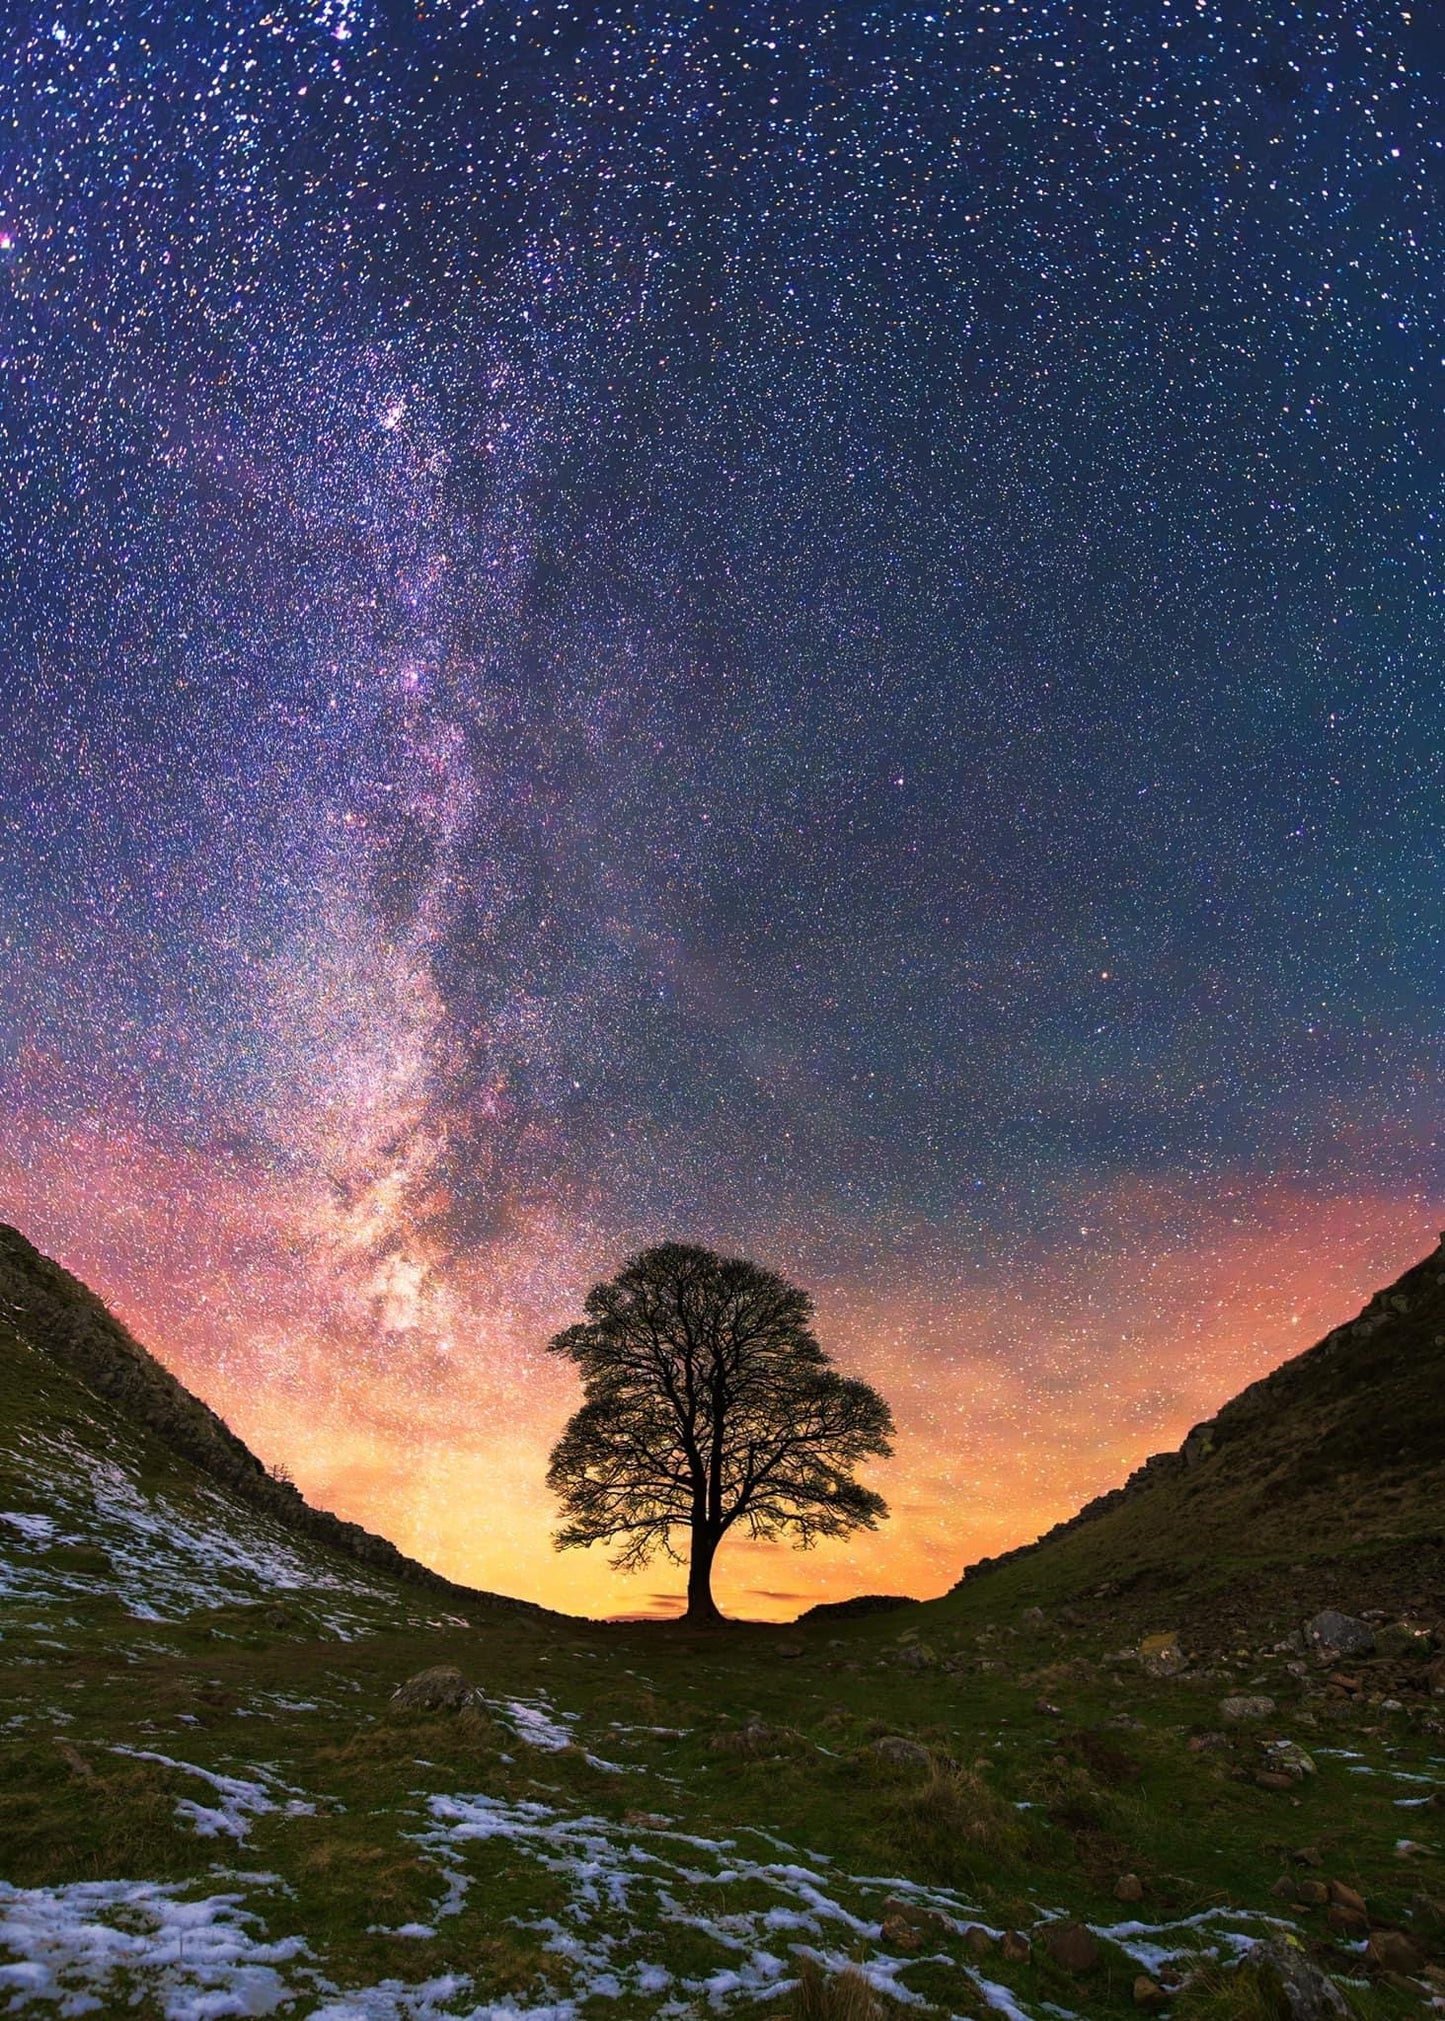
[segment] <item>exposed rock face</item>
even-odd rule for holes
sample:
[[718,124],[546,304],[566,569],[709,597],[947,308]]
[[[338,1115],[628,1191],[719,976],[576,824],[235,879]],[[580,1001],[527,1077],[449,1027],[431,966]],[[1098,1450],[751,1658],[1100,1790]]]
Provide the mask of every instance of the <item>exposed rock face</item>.
[[1375,1650],[1375,1634],[1368,1623],[1333,1609],[1324,1609],[1305,1623],[1303,1633],[1307,1646],[1319,1657],[1331,1660],[1346,1656],[1369,1655]]
[[390,1699],[390,1710],[397,1711],[455,1712],[470,1703],[474,1695],[472,1688],[459,1668],[449,1665],[439,1665],[423,1670],[398,1686]]

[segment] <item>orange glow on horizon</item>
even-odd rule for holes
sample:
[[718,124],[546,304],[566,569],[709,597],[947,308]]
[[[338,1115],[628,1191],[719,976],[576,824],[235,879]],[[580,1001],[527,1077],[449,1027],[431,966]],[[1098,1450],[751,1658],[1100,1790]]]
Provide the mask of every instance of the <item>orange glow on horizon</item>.
[[[102,1295],[140,1338],[271,1464],[284,1463],[309,1499],[378,1531],[456,1580],[589,1615],[665,1616],[681,1610],[684,1573],[666,1562],[624,1578],[600,1552],[556,1554],[549,1541],[555,1514],[544,1485],[547,1453],[576,1398],[570,1372],[544,1354],[544,1342],[634,1241],[524,1224],[480,1258],[433,1264],[425,1326],[396,1326],[317,1239],[306,1187],[273,1177],[235,1152],[164,1145],[133,1124],[64,1129],[29,1119],[24,1159],[0,1150],[0,1213]],[[895,1255],[865,1283],[808,1270],[799,1245],[780,1236],[767,1259],[814,1286],[824,1347],[888,1396],[899,1422],[896,1458],[871,1470],[893,1511],[881,1530],[807,1553],[731,1539],[720,1556],[716,1586],[726,1612],[785,1620],[815,1601],[875,1590],[931,1597],[949,1588],[967,1562],[1030,1539],[1184,1434],[1242,1387],[1314,1341],[1433,1245],[1435,1228],[1418,1197],[1325,1198],[1241,1179],[1213,1191],[1134,1179],[1081,1202],[1078,1232],[1012,1275],[971,1265],[938,1240]]]

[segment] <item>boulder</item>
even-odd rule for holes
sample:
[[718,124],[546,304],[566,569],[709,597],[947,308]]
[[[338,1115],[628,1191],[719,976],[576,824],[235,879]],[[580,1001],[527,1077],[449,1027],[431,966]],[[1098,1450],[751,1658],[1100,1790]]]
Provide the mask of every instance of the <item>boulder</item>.
[[1341,1903],[1332,1903],[1327,1912],[1327,1921],[1331,1930],[1340,1936],[1352,1939],[1357,1939],[1367,1936],[1369,1929],[1368,1915],[1361,1911]]
[[1045,1924],[1039,1933],[1042,1944],[1055,1963],[1071,1974],[1089,1973],[1099,1965],[1102,1954],[1098,1940],[1085,1925],[1070,1920]]
[[939,1660],[936,1651],[926,1644],[915,1642],[907,1645],[900,1650],[897,1659],[898,1664],[906,1669],[920,1670],[935,1667]]
[[1164,1678],[1175,1676],[1186,1667],[1187,1659],[1182,1649],[1177,1631],[1170,1630],[1151,1634],[1142,1638],[1139,1647],[1139,1658],[1145,1673],[1153,1677]]
[[1027,1961],[1030,1954],[1030,1946],[1028,1938],[1016,1930],[1009,1929],[1004,1932],[999,1943],[999,1954],[1002,1959],[1011,1962],[1018,1963]]
[[902,1736],[893,1735],[879,1738],[872,1745],[872,1752],[883,1760],[895,1766],[912,1769],[925,1770],[931,1765],[930,1751],[920,1743]]
[[1113,1891],[1116,1899],[1122,1902],[1137,1902],[1143,1899],[1144,1891],[1143,1883],[1135,1873],[1125,1873],[1118,1878]]
[[460,1669],[451,1665],[437,1665],[417,1673],[397,1687],[390,1700],[390,1711],[452,1712],[461,1710],[472,1701],[473,1691]]
[[900,1915],[891,1915],[883,1920],[880,1930],[881,1940],[892,1948],[909,1954],[917,1952],[923,1945],[923,1933],[913,1924]]
[[1375,1931],[1370,1937],[1366,1954],[1371,1964],[1381,1971],[1410,1975],[1419,1972],[1425,1962],[1424,1953],[1411,1936],[1396,1930]]
[[1301,1949],[1287,1938],[1281,1937],[1258,1941],[1246,1952],[1240,1968],[1255,1976],[1267,1998],[1291,2021],[1331,2021],[1350,2012],[1343,1995],[1333,1981],[1307,1958]]
[[1261,1766],[1263,1770],[1284,1774],[1290,1781],[1299,1781],[1316,1773],[1316,1765],[1307,1752],[1296,1743],[1287,1739],[1276,1739],[1263,1744],[1261,1748]]
[[1332,1609],[1324,1609],[1304,1624],[1303,1633],[1307,1646],[1319,1657],[1330,1660],[1343,1656],[1358,1656],[1371,1654],[1375,1647],[1374,1631],[1367,1622]]
[[1220,1702],[1220,1715],[1231,1722],[1263,1720],[1269,1718],[1276,1711],[1276,1701],[1267,1695],[1230,1695]]
[[1347,1909],[1362,1916],[1367,1916],[1367,1904],[1361,1894],[1349,1885],[1333,1878],[1328,1884],[1329,1898],[1332,1903]]

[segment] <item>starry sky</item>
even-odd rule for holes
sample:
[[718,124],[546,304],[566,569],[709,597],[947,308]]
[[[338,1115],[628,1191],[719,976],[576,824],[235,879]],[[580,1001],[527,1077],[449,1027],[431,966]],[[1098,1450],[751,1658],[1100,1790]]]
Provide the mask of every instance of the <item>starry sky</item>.
[[856,1590],[942,1591],[968,1559],[1036,1534],[1318,1334],[1432,1244],[1439,1221],[1445,36],[1432,8],[1324,0],[1007,0],[951,5],[505,5],[489,0],[52,0],[8,9],[0,34],[0,1211],[109,1297],[142,1338],[307,1492],[460,1578],[589,1612],[675,1612],[677,1568],[620,1578],[600,1552],[553,1554],[544,1458],[576,1395],[542,1346],[595,1279],[663,1236],[747,1252],[815,1290],[824,1345],[894,1402],[899,1454],[875,1473],[895,1512],[880,1533],[810,1554],[729,1545],[716,1582],[725,1606],[767,1616]]

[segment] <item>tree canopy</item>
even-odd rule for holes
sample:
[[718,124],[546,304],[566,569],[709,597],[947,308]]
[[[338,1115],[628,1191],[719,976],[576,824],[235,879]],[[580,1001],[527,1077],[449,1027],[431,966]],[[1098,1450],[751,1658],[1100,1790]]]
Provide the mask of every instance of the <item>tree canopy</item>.
[[806,1292],[750,1261],[668,1242],[643,1252],[586,1295],[586,1320],[552,1339],[549,1350],[575,1362],[585,1396],[552,1452],[547,1482],[561,1503],[564,1520],[555,1540],[559,1549],[611,1542],[618,1568],[638,1568],[659,1551],[681,1563],[674,1535],[686,1529],[690,1544],[687,1618],[719,1619],[711,1591],[712,1562],[723,1537],[739,1523],[755,1539],[790,1535],[799,1547],[875,1525],[888,1513],[883,1497],[853,1478],[860,1461],[890,1455],[893,1421],[887,1402],[867,1384],[838,1374],[812,1332],[813,1304]]

